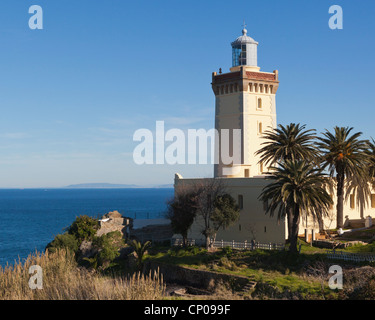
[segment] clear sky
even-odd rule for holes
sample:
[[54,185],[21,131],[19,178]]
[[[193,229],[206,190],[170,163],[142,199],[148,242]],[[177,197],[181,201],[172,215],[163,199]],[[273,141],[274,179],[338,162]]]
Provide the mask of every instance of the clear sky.
[[[154,130],[157,119],[165,121],[166,128],[197,129],[209,129],[214,127],[214,95],[211,89],[211,73],[220,69],[227,73],[231,65],[231,41],[241,35],[243,19],[247,25],[248,35],[258,41],[258,64],[263,71],[279,70],[280,86],[277,95],[277,115],[279,124],[301,123],[320,132],[337,126],[350,126],[363,133],[365,138],[375,137],[375,63],[374,59],[375,1],[303,0],[231,1],[206,1],[54,0],[2,0],[0,10],[0,109],[0,187],[58,187],[71,184],[100,182],[134,184],[173,184],[174,173],[179,172],[185,177],[207,177],[213,175],[212,167],[207,165],[134,165],[132,154],[137,142],[133,142],[133,133],[139,128]],[[344,13],[344,30],[332,30],[328,27],[329,7],[336,4],[342,6]],[[30,30],[28,23],[30,16],[29,7],[34,4],[43,8],[43,30]]]

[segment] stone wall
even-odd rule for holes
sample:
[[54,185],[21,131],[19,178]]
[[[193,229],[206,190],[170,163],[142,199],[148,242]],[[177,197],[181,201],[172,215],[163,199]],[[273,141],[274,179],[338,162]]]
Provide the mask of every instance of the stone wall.
[[170,241],[170,240],[174,234],[174,233],[170,224],[166,225],[149,225],[142,228],[136,229],[131,229],[130,232],[130,236],[131,240],[132,238],[142,242],[149,241],[163,242],[164,241]]
[[159,273],[163,275],[163,280],[170,283],[175,283],[181,285],[185,285],[192,286],[212,291],[220,282],[230,283],[232,286],[243,287],[249,283],[249,279],[246,277],[237,276],[226,274],[202,270],[198,270],[190,268],[166,264],[158,262],[152,261],[147,261],[144,267],[144,271],[147,275],[151,271],[153,272],[159,270]]

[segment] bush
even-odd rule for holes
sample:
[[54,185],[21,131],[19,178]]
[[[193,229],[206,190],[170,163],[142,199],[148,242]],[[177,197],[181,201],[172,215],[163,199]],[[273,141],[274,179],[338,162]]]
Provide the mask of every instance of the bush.
[[84,240],[91,241],[94,239],[96,233],[99,228],[99,222],[97,219],[90,217],[86,215],[84,215],[76,218],[76,219],[68,229],[68,233],[75,236],[78,241],[81,242]]
[[97,262],[98,266],[107,266],[120,255],[119,250],[124,245],[124,241],[120,232],[118,231],[113,231],[103,235],[99,237],[95,237],[93,241],[93,245],[98,249],[97,258]]
[[75,253],[79,249],[79,245],[78,241],[74,235],[67,233],[63,233],[65,234],[60,234],[55,237],[53,241],[52,241],[47,245],[46,249],[52,253],[54,253],[59,249],[65,248]]
[[227,246],[226,248],[225,246],[222,250],[223,254],[226,256],[228,256],[232,255],[233,251],[231,247]]

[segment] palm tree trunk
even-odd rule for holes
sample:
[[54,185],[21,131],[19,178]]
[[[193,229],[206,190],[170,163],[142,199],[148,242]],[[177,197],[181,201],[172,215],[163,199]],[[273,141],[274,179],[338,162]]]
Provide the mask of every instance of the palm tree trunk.
[[341,170],[337,170],[337,207],[336,205],[337,213],[337,229],[343,227],[344,221],[343,211],[344,207],[344,172]]
[[288,235],[287,242],[290,242],[292,233],[293,219],[294,218],[292,210],[289,208],[287,208],[287,221]]
[[289,251],[295,253],[297,253],[297,248],[298,234],[300,218],[299,208],[297,205],[296,208],[294,212],[293,211],[292,229],[290,237],[290,244]]

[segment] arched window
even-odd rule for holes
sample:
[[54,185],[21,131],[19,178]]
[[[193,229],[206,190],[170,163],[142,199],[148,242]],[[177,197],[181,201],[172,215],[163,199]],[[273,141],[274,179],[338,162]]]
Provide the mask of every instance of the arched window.
[[262,122],[259,122],[258,127],[258,133],[261,134],[263,133]]
[[260,98],[258,98],[258,104],[257,108],[260,109],[262,109],[262,99]]

